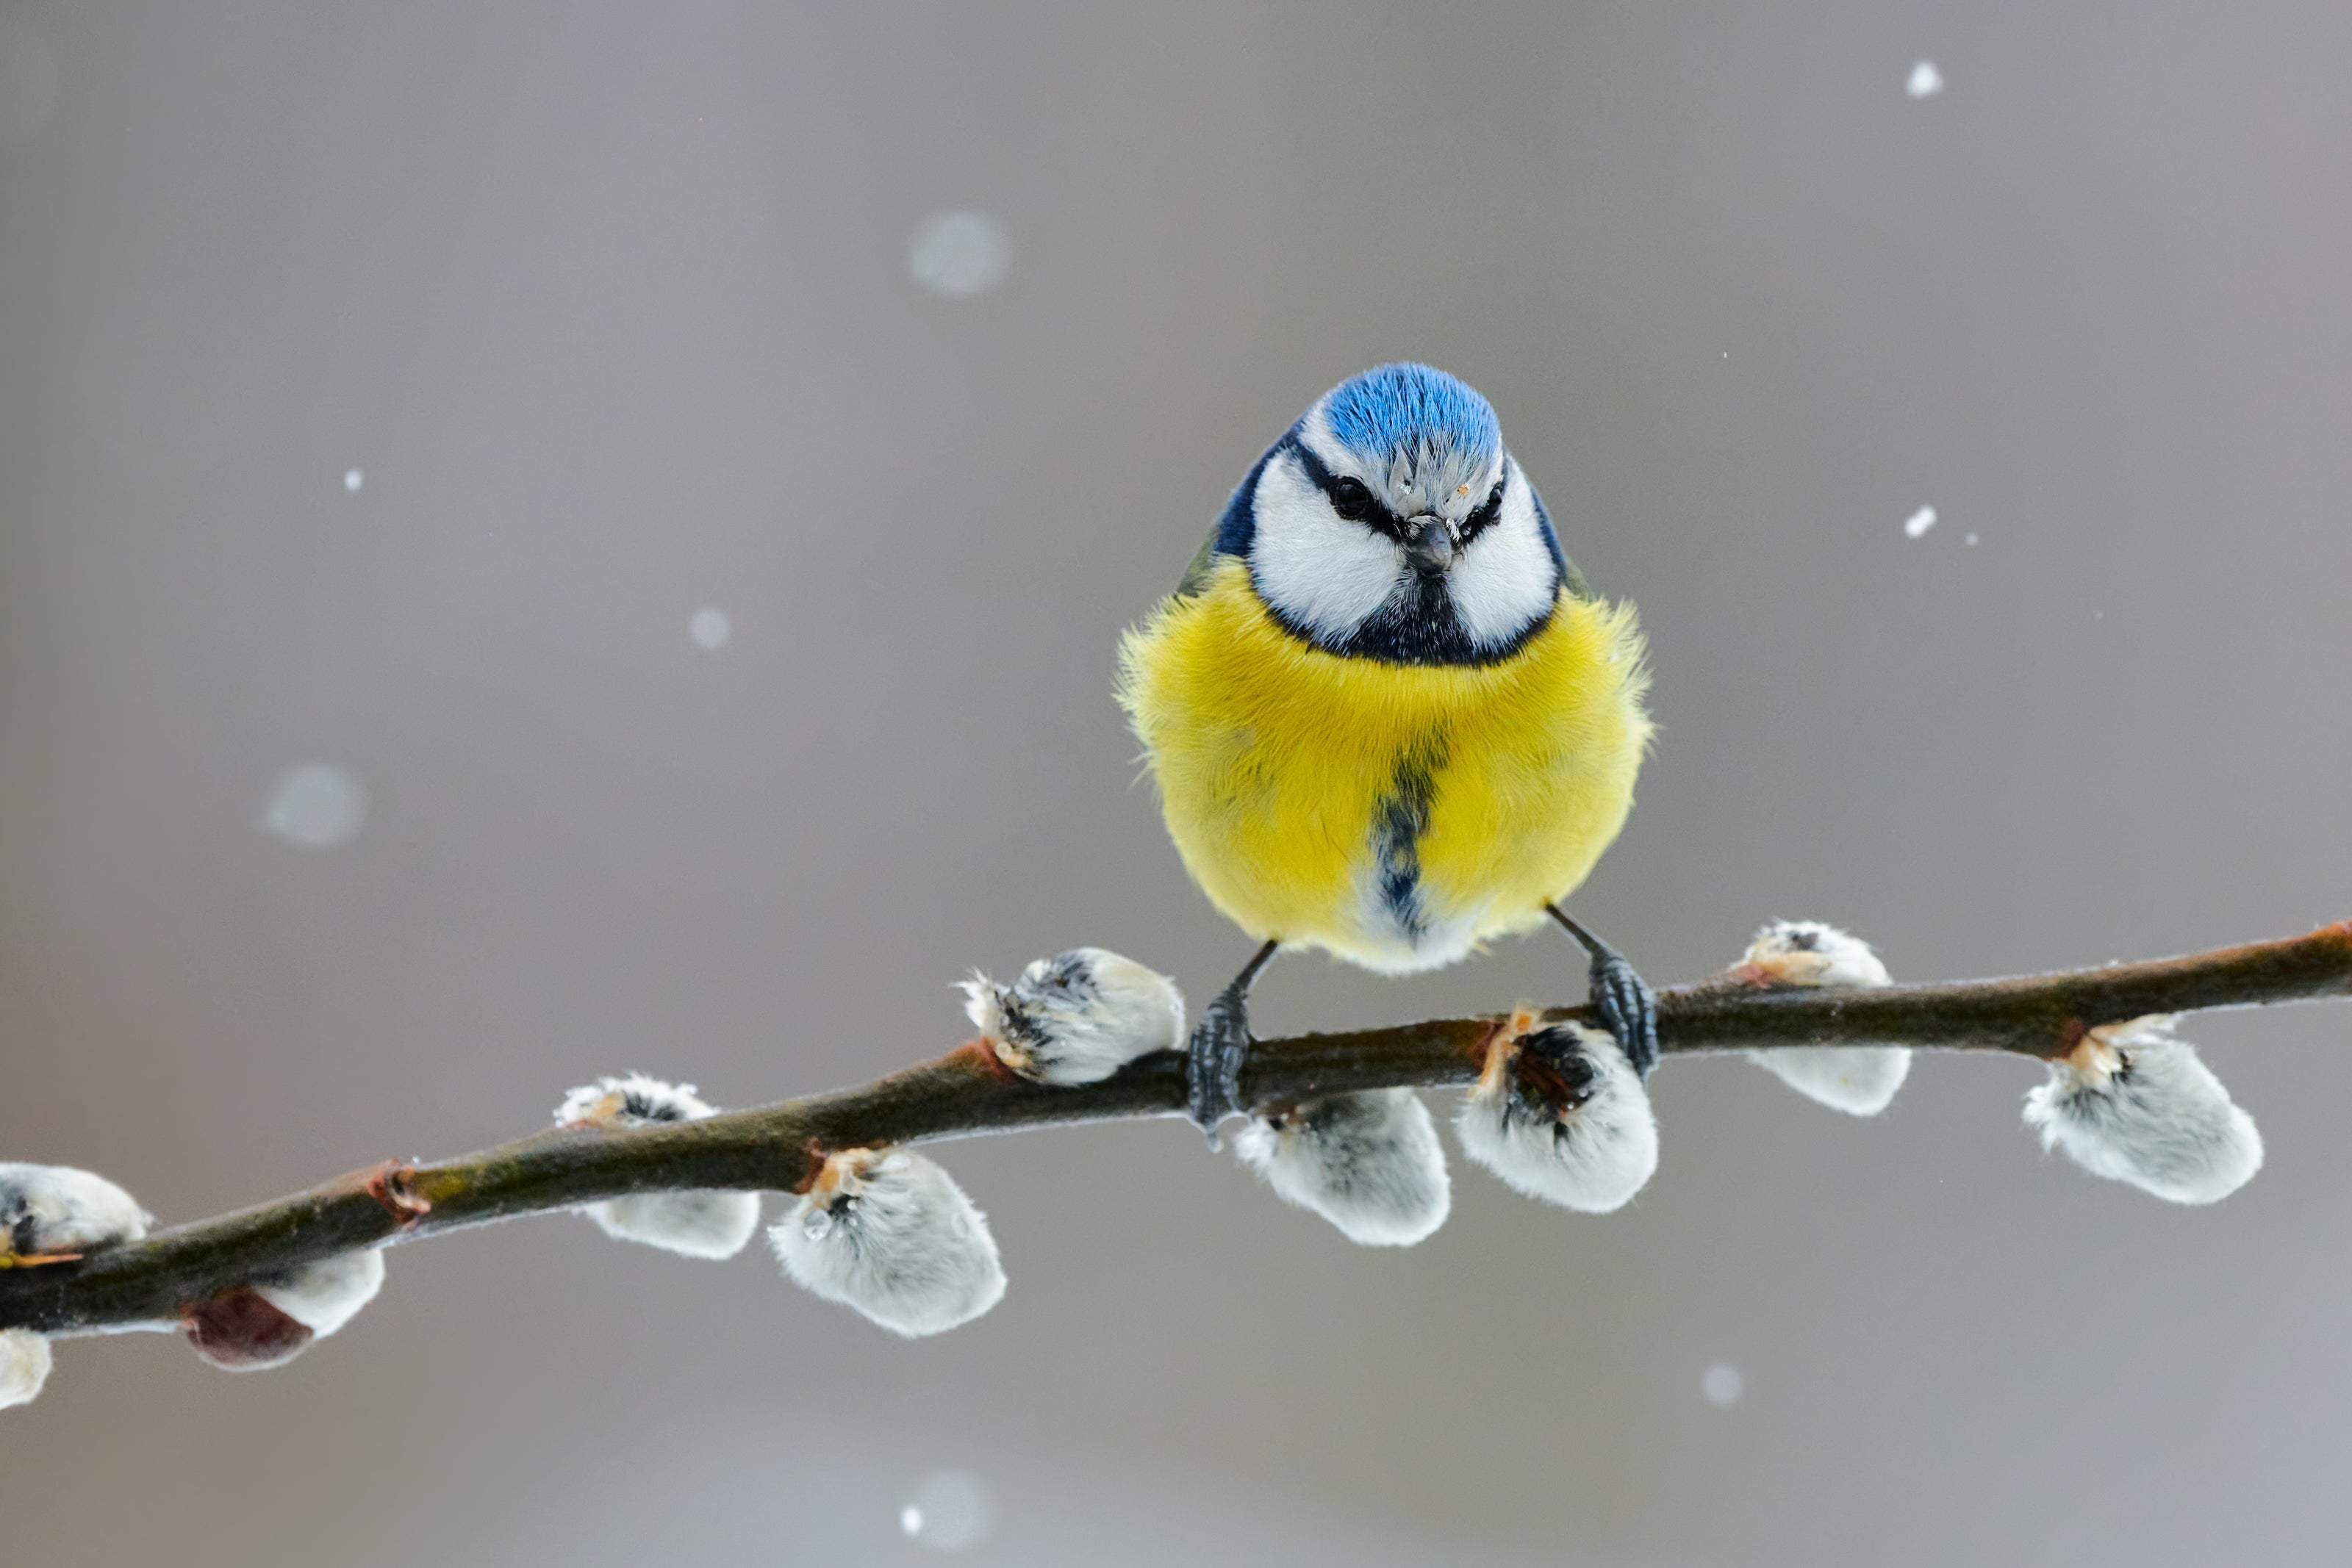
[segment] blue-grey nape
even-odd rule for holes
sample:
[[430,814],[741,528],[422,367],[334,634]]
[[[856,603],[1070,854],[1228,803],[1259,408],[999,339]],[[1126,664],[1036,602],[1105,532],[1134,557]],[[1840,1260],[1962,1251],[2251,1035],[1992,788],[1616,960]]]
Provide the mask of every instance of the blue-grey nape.
[[1186,593],[1198,586],[1198,574],[1204,572],[1213,554],[1245,558],[1249,552],[1255,530],[1255,495],[1266,464],[1296,444],[1295,426],[1256,460],[1233,492],[1210,537],[1209,544],[1186,574],[1185,583],[1178,591]]
[[1488,400],[1463,381],[1433,367],[1409,361],[1379,366],[1345,381],[1328,393],[1323,408],[1333,436],[1369,460],[1381,461],[1417,445],[1441,447],[1489,462],[1501,450],[1499,421]]

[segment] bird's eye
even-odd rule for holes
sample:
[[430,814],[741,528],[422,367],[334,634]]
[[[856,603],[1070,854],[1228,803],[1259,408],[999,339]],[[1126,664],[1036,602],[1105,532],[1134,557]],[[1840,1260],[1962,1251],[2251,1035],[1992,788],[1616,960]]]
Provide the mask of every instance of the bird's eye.
[[1464,520],[1460,529],[1461,542],[1465,543],[1498,519],[1504,493],[1504,482],[1498,481],[1485,502]]
[[1373,497],[1366,486],[1353,477],[1341,477],[1333,484],[1329,492],[1329,497],[1336,512],[1343,518],[1360,520],[1369,516],[1374,508]]

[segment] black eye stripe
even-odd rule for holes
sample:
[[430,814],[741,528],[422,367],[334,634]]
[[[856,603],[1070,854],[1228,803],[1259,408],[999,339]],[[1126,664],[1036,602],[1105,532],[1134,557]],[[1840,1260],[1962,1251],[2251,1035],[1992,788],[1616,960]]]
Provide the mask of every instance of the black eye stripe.
[[1507,481],[1499,477],[1485,502],[1464,520],[1460,529],[1460,542],[1465,544],[1498,519]]
[[[1335,511],[1344,517],[1349,514],[1340,503],[1336,491],[1340,481],[1313,451],[1303,443],[1293,439],[1289,447],[1297,455],[1307,476],[1332,504]],[[1402,524],[1379,498],[1367,489],[1370,508],[1355,519],[1392,538],[1402,539],[1404,532]]]
[[[1343,479],[1334,474],[1314,451],[1294,434],[1284,444],[1296,454],[1307,478],[1322,492],[1339,516],[1347,519],[1350,510],[1342,505],[1337,491]],[[1459,526],[1457,544],[1465,544],[1498,520],[1508,476],[1507,465],[1483,504]],[[1370,508],[1353,518],[1402,543],[1406,535],[1402,523],[1378,497],[1367,489]]]

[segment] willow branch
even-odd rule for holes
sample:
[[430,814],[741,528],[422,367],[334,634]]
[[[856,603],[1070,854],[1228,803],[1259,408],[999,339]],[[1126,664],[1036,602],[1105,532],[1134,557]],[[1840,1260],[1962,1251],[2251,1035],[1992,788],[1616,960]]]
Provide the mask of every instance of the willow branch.
[[[1016,1078],[978,1040],[865,1086],[684,1123],[636,1129],[553,1128],[457,1159],[374,1166],[268,1204],[173,1228],[74,1262],[0,1270],[0,1325],[65,1334],[173,1326],[185,1307],[265,1274],[340,1253],[639,1192],[706,1188],[795,1190],[805,1186],[827,1150],[941,1139],[1052,1125],[1180,1113],[1186,1097],[1181,1056],[1158,1052],[1093,1085],[1051,1088]],[[2352,996],[2352,921],[2298,936],[2162,960],[2016,978],[1847,991],[1759,988],[1737,972],[1660,993],[1660,1047],[1671,1054],[1871,1043],[2051,1057],[2068,1051],[2090,1027],[2147,1015]],[[1474,1082],[1505,1019],[1491,1015],[1257,1041],[1243,1081],[1243,1100],[1253,1108],[1336,1092],[1400,1086],[1440,1087]],[[1547,1020],[1590,1020],[1588,1009],[1548,1009]]]

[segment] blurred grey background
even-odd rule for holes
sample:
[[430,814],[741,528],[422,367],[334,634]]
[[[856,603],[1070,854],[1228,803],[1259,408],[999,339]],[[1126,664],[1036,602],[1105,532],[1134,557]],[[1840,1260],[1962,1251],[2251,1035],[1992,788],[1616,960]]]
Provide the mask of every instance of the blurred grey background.
[[[104,1170],[173,1221],[256,1200],[386,1155],[455,1154],[530,1128],[584,1076],[641,1066],[737,1104],[862,1080],[963,1038],[950,981],[1084,941],[1132,952],[1208,994],[1247,950],[1184,881],[1108,693],[1116,634],[1171,586],[1236,477],[1311,397],[1370,362],[1425,357],[1484,389],[1595,584],[1639,602],[1654,641],[1660,742],[1631,826],[1578,904],[1661,984],[1710,972],[1775,914],[1848,923],[1916,979],[2156,956],[2347,917],[2352,352],[2352,13],[2338,4],[1269,6],[127,5],[58,0],[0,12],[0,1153]],[[1881,1121],[1837,1117],[1736,1061],[1671,1065],[1656,1081],[1666,1160],[1634,1209],[1599,1220],[1538,1208],[1457,1162],[1454,1219],[1414,1251],[1358,1251],[1168,1122],[950,1145],[943,1156],[994,1219],[1013,1285],[989,1319],[911,1345],[784,1285],[764,1256],[688,1264],[551,1218],[396,1251],[383,1300],[344,1335],[276,1375],[226,1378],[164,1337],[66,1343],[43,1402],[0,1417],[8,1561],[351,1565],[927,1559],[901,1511],[941,1470],[993,1511],[971,1563],[2168,1563],[2311,1561],[2344,1549],[2352,1012],[2317,1009],[2202,1020],[2192,1032],[2269,1135],[2269,1170],[2218,1210],[2180,1211],[2042,1155],[2017,1116],[2030,1065],[1931,1057]],[[1546,938],[1408,984],[1294,958],[1259,993],[1269,1032],[1578,995],[1581,961]]]

